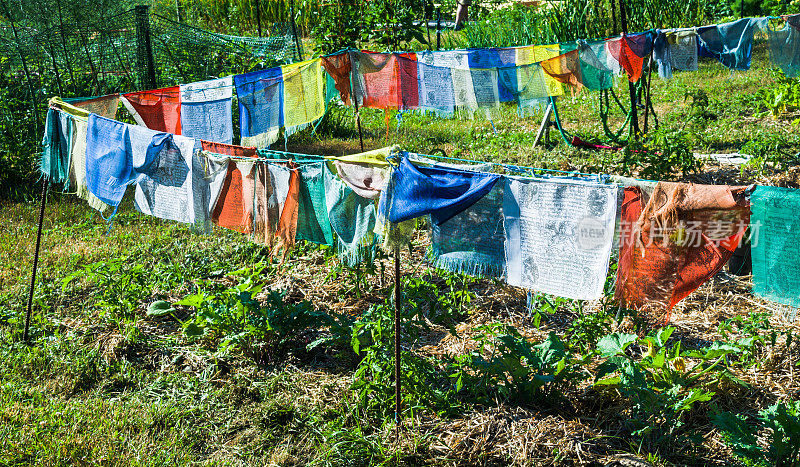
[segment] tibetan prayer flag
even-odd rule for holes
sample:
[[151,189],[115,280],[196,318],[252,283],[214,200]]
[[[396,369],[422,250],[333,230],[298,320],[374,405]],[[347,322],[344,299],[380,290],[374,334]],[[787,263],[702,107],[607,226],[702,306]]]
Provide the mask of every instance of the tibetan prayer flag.
[[337,252],[344,263],[350,266],[354,266],[365,260],[371,259],[374,252],[375,242],[374,230],[376,222],[376,213],[375,202],[371,199],[361,197],[346,184],[328,171],[325,171],[325,179],[326,205],[332,231],[336,233],[337,243]]
[[321,57],[321,64],[330,77],[333,79],[335,88],[341,97],[342,101],[345,105],[351,105],[350,97],[351,91],[351,79],[352,67],[349,53],[344,52],[336,55]]
[[402,54],[397,54],[397,69],[398,74],[400,99],[399,108],[403,110],[419,109],[420,104],[419,75],[417,56],[412,53],[406,53]]
[[[216,163],[225,168],[225,174],[220,188],[211,212],[211,218],[215,225],[247,234],[253,233],[256,171],[257,160],[232,159],[228,157],[209,156],[210,161],[214,159]],[[220,172],[215,169],[211,172]]]
[[769,46],[770,54],[770,58],[773,64],[781,69],[785,76],[792,78],[800,75],[800,30],[792,26],[787,22],[782,29],[774,30],[768,23],[766,24],[767,34],[767,39]]
[[400,107],[400,98],[399,79],[396,55],[392,53],[368,53],[352,51],[350,55],[353,68],[353,90],[359,106],[381,109],[396,109]]
[[301,130],[322,117],[325,112],[325,79],[319,58],[298,63],[282,66],[284,96],[283,115],[283,122],[285,126],[285,136],[288,137]]
[[239,105],[241,140],[243,146],[267,147],[277,140],[284,122],[283,101],[283,75],[280,67],[233,76]]
[[609,54],[618,62],[620,66],[626,73],[630,82],[636,82],[642,77],[644,62],[644,58],[650,55],[653,45],[653,35],[649,33],[631,34],[628,35],[624,34],[620,37],[606,41],[606,46]]
[[579,54],[576,49],[571,51],[543,61],[541,63],[543,70],[551,77],[561,83],[569,85],[579,89],[582,85],[581,71],[579,58]]
[[431,245],[430,258],[435,267],[457,273],[463,273],[475,276],[498,278],[503,275],[505,268],[505,252],[504,247],[505,235],[503,225],[503,205],[505,180],[499,180],[487,194],[465,210],[441,224],[432,223],[430,230]]
[[800,257],[797,252],[800,241],[800,192],[796,189],[762,186],[758,186],[751,198],[751,248],[753,271],[753,293],[768,300],[796,307],[800,306],[800,276],[798,272],[800,265]]
[[404,153],[401,158],[399,166],[393,170],[388,188],[381,196],[379,206],[380,216],[392,223],[398,223],[425,215],[430,214],[434,223],[441,224],[472,205],[488,193],[501,176],[497,174],[475,172],[437,167],[416,167],[409,161],[408,154]]
[[612,74],[611,70],[606,67],[595,54],[594,50],[583,41],[579,41],[577,49],[580,63],[580,72],[581,84],[589,90],[603,90],[612,88],[613,84]]
[[142,213],[160,218],[194,225],[203,230],[207,229],[207,204],[205,204],[205,185],[203,165],[195,150],[196,139],[171,134],[167,139],[163,149],[157,152],[152,159],[143,164],[136,164],[137,156],[134,152],[134,163],[137,173],[135,199],[136,208]]
[[193,83],[180,86],[181,105],[181,131],[183,135],[204,140],[230,144],[233,139],[232,106],[233,84],[233,77],[229,77]]
[[337,157],[331,157],[339,177],[343,182],[359,196],[368,199],[374,200],[378,199],[388,183],[390,171],[389,163],[386,159],[395,148],[387,147],[363,153]]
[[621,305],[627,308],[657,313],[668,312],[680,301],[719,271],[729,259],[739,243],[749,222],[748,204],[744,196],[745,188],[663,182],[659,182],[649,199],[639,187],[626,187],[621,214],[621,238],[616,290],[616,298]]
[[[517,66],[533,64],[556,57],[561,54],[558,44],[551,45],[543,45],[519,47],[515,49],[516,54],[516,58],[515,62]],[[548,91],[548,96],[560,96],[564,93],[562,84],[558,81],[548,75],[545,75],[545,81]]]
[[172,134],[152,130],[104,118],[90,113],[88,122],[86,146],[86,180],[89,190],[103,202],[112,206],[117,206],[123,198],[127,185],[135,182],[150,171],[160,158],[162,151],[176,151],[176,146]]
[[527,65],[523,65],[498,69],[499,81],[501,90],[511,95],[516,99],[518,106],[518,112],[521,116],[532,110],[540,108],[542,104],[546,102],[549,95],[549,91],[547,87],[547,80],[551,78],[545,74],[543,68],[537,63]]
[[750,66],[755,29],[765,29],[768,18],[743,18],[736,21],[697,28],[697,34],[701,48],[710,56],[715,58],[726,67],[735,70],[748,70]]
[[70,98],[64,99],[64,101],[82,109],[84,109],[91,113],[95,113],[106,118],[112,119],[116,119],[117,112],[120,100],[120,94],[117,93],[103,96],[88,98]]
[[[472,49],[467,51],[467,62],[470,69],[497,69],[507,67],[514,67],[516,64],[516,52],[514,49],[494,48],[486,49]],[[499,102],[509,102],[515,100],[515,96],[509,92],[506,88],[500,86],[497,98]]]
[[91,193],[86,182],[86,147],[88,122],[73,117],[74,131],[73,143],[70,155],[70,187],[74,187],[77,196],[82,199],[86,200],[89,206],[103,213],[107,211],[110,207],[108,204],[104,203]]
[[328,213],[325,189],[325,173],[327,169],[325,162],[308,162],[298,164],[300,177],[299,184],[299,191],[296,240],[305,240],[319,244],[333,245],[333,236]]
[[613,240],[618,186],[579,180],[560,180],[508,177],[504,197],[503,211],[504,215],[507,280],[509,284],[540,292],[573,299],[592,300],[602,298]]
[[50,107],[47,114],[45,126],[45,132],[42,143],[43,148],[39,164],[39,171],[53,183],[65,183],[69,185],[70,154],[74,129],[73,118],[65,112]]
[[[297,232],[298,220],[298,209],[300,185],[300,176],[299,171],[293,163],[282,163],[269,161],[267,165],[269,176],[268,204],[270,228],[275,230],[275,236],[278,241],[277,248],[283,247],[288,250],[294,245]],[[273,219],[277,220],[277,223],[273,223]]]
[[417,75],[418,107],[420,111],[435,113],[437,116],[448,117],[452,116],[454,112],[455,100],[452,77],[452,70],[448,67],[437,66],[421,61],[417,61]]
[[178,135],[182,134],[181,125],[181,111],[180,87],[176,86],[167,88],[122,94],[122,103],[131,114],[137,124],[156,131],[170,133]]

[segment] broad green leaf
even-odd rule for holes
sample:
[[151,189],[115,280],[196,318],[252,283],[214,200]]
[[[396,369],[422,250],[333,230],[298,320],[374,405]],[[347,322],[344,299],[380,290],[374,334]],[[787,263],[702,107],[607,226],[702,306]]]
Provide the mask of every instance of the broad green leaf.
[[174,312],[175,310],[169,302],[161,300],[154,302],[148,307],[147,316],[157,317],[162,316],[168,315]]
[[633,334],[616,333],[612,333],[601,338],[597,343],[597,348],[601,355],[607,357],[623,354],[626,348],[638,339],[637,335]]
[[184,329],[184,334],[189,337],[198,337],[204,335],[204,328],[200,326],[193,322],[190,322]]

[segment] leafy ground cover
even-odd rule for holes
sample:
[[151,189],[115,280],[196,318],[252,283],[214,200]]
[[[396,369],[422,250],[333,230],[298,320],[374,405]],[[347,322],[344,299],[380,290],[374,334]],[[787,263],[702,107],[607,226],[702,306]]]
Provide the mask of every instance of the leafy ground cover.
[[[525,292],[502,283],[432,270],[423,260],[428,239],[421,233],[410,250],[403,250],[403,415],[398,435],[393,414],[392,262],[386,254],[357,270],[340,264],[332,249],[301,244],[283,264],[240,234],[220,230],[199,236],[182,226],[137,214],[128,198],[111,226],[73,196],[49,194],[39,280],[36,288],[32,346],[19,341],[36,230],[36,204],[3,202],[0,208],[0,464],[227,464],[243,465],[596,464],[619,462],[627,455],[658,465],[798,464],[797,333],[793,312],[752,296],[748,277],[719,276],[678,305],[668,326],[656,318],[619,312],[611,302],[613,267],[604,300],[588,303],[537,295],[528,309]],[[712,63],[667,82],[653,78],[653,96],[661,129],[645,137],[635,158],[624,151],[589,151],[568,147],[554,130],[546,147],[531,147],[539,120],[517,117],[515,108],[503,108],[494,120],[445,120],[410,114],[390,115],[388,130],[383,112],[363,111],[366,148],[398,144],[410,150],[584,172],[620,173],[715,183],[764,183],[798,187],[798,171],[793,159],[800,149],[792,101],[781,102],[777,90],[794,87],[758,61],[750,72],[732,73]],[[359,151],[351,109],[332,108],[315,134],[308,130],[287,144],[292,151],[331,154]],[[563,127],[587,140],[601,134],[598,95],[584,92],[559,102]],[[755,159],[742,169],[685,156],[695,153],[734,152],[742,149]]]

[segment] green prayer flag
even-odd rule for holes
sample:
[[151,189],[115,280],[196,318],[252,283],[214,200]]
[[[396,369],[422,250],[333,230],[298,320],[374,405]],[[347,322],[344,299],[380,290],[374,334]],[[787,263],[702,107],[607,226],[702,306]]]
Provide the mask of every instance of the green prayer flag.
[[797,272],[800,268],[800,257],[797,253],[800,246],[800,206],[800,190],[765,186],[758,186],[751,198],[751,234],[753,277],[753,293],[758,296],[776,302],[792,306],[800,306],[800,276]]

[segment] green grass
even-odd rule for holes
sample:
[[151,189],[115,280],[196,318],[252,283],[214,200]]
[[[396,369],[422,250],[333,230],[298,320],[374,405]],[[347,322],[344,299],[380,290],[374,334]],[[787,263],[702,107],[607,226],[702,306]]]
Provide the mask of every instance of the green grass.
[[[355,369],[352,354],[337,348],[306,353],[302,345],[274,358],[260,360],[239,349],[220,349],[216,339],[188,339],[175,319],[146,317],[147,306],[155,300],[177,301],[208,280],[230,285],[229,272],[260,262],[269,264],[269,284],[289,290],[292,300],[308,299],[323,311],[362,313],[372,304],[380,303],[389,291],[391,273],[361,273],[341,267],[330,252],[301,247],[282,267],[269,258],[265,249],[238,234],[217,229],[212,235],[197,235],[187,227],[137,214],[128,198],[111,226],[73,195],[49,194],[35,298],[32,346],[20,343],[39,210],[35,203],[0,203],[0,465],[116,465],[215,464],[228,465],[343,465],[457,463],[460,458],[443,456],[440,445],[452,423],[459,437],[469,432],[464,421],[490,410],[478,402],[452,400],[462,413],[440,416],[423,410],[412,418],[425,427],[406,431],[400,450],[394,443],[391,419],[378,419],[358,406],[355,391],[349,388]],[[450,156],[579,171],[613,173],[623,170],[622,153],[580,150],[566,146],[555,131],[545,147],[531,148],[539,120],[517,117],[515,108],[503,107],[494,120],[496,135],[487,119],[447,120],[405,113],[398,129],[393,113],[387,138],[383,112],[363,110],[366,149],[394,144],[426,154],[441,148]],[[687,129],[696,152],[735,152],[759,131],[778,135],[788,150],[800,151],[800,140],[790,121],[757,116],[753,93],[775,80],[763,61],[756,61],[753,71],[732,73],[715,64],[703,64],[699,72],[680,74],[668,82],[653,76],[653,99],[662,126]],[[593,453],[626,451],[667,462],[733,462],[729,455],[708,444],[662,448],[638,444],[627,437],[614,397],[566,386],[559,397],[491,408],[516,424],[524,410],[531,423],[553,416],[566,426],[577,418],[596,432],[580,441]],[[556,301],[539,330],[514,312],[524,308],[524,293],[491,281],[477,281],[469,287],[481,295],[452,326],[423,334],[412,344],[415,352],[430,342],[447,342],[449,331],[466,340],[476,322],[508,320],[540,337],[551,331],[593,349],[598,335],[610,331],[613,316],[582,312],[567,301]],[[359,151],[351,109],[333,109],[315,135],[307,131],[289,141],[289,150],[328,154]],[[600,136],[597,95],[584,90],[573,99],[567,95],[558,102],[565,129],[585,136]],[[754,407],[764,399],[774,400],[780,392],[760,373],[751,392],[733,389],[719,396],[722,408]],[[103,281],[82,279],[62,288],[64,278],[83,267],[99,261],[120,268]],[[419,265],[419,255],[406,271],[445,291],[449,278]],[[520,463],[515,450],[497,449],[461,462]],[[578,463],[574,455],[540,443],[532,446],[530,464],[562,456]],[[690,118],[692,100],[685,93],[703,90],[710,100],[703,118]],[[713,328],[683,329],[686,346],[715,334]],[[695,429],[712,432],[705,412],[692,412],[689,422]],[[130,301],[132,308],[120,316],[103,301]],[[694,313],[710,313],[714,305],[691,304]],[[735,173],[737,182],[754,180],[753,173]],[[783,372],[790,364],[791,354],[776,363]],[[620,82],[617,94],[626,95],[626,83]],[[123,285],[125,280],[135,276],[142,282]]]

